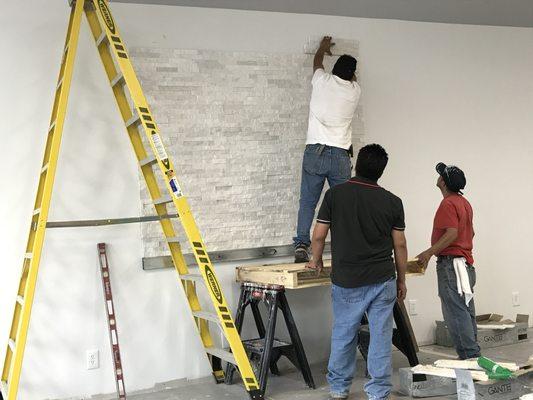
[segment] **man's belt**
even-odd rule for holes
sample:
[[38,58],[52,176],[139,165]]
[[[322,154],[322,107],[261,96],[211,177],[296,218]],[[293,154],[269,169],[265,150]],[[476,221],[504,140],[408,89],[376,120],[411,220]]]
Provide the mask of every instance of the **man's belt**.
[[353,158],[354,153],[353,152],[353,145],[351,145],[349,149],[345,149],[333,146],[326,145],[322,144],[319,144],[319,146],[317,152],[320,156],[321,155],[325,148],[334,148],[346,151],[351,158]]

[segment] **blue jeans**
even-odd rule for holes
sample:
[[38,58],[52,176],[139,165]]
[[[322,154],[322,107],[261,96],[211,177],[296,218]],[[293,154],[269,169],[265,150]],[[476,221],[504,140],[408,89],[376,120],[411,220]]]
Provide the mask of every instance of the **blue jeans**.
[[392,374],[392,359],[393,310],[397,295],[396,280],[393,278],[386,282],[354,288],[345,288],[334,285],[332,287],[333,319],[333,326],[330,355],[327,378],[332,394],[348,395],[355,371],[358,339],[358,333],[363,315],[367,313],[370,332],[370,341],[368,354],[367,369],[371,379],[366,383],[364,388],[369,399],[384,399],[389,396],[392,386],[391,380]]
[[310,245],[310,230],[315,214],[315,210],[323,189],[326,178],[330,187],[343,183],[350,179],[351,173],[351,162],[347,151],[343,149],[318,144],[306,145],[303,159],[301,185],[298,217],[297,230],[297,236],[293,238],[295,245],[301,244]]
[[[438,294],[441,300],[441,305],[443,316],[455,346],[456,351],[460,359],[476,358],[480,356],[480,348],[477,342],[477,328],[474,299],[470,301],[468,307],[465,303],[464,296],[460,296],[458,292],[456,276],[453,264],[453,258],[445,256],[437,259]],[[467,264],[467,270],[472,291],[476,282],[476,274],[473,266]]]

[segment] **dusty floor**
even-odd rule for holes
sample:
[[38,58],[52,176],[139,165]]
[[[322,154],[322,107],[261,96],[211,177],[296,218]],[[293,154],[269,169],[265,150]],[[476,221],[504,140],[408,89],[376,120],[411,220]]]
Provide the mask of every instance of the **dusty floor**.
[[[236,384],[229,386],[223,384],[217,385],[209,378],[193,381],[179,381],[156,385],[154,389],[141,393],[128,395],[128,399],[133,400],[228,400],[247,399],[248,397],[240,384]],[[270,376],[267,391],[265,398],[271,400],[320,400],[328,398],[328,388],[325,378],[326,364],[312,365],[313,374],[317,389],[313,390],[306,387],[301,375],[293,369],[283,367],[281,376]],[[482,354],[500,361],[514,361],[520,363],[526,362],[533,353],[533,341],[529,340],[518,344],[490,349],[486,349]],[[420,349],[419,358],[421,363],[430,363],[439,358],[453,358],[456,356],[451,349],[437,346],[425,346]],[[394,390],[391,399],[407,398],[397,391],[399,385],[398,380],[397,368],[409,366],[406,359],[399,351],[394,351],[393,358],[393,364],[395,371],[394,378]],[[366,398],[362,389],[363,384],[366,380],[364,376],[363,363],[359,361],[357,371],[357,377],[352,387],[352,393],[349,399],[362,399]]]

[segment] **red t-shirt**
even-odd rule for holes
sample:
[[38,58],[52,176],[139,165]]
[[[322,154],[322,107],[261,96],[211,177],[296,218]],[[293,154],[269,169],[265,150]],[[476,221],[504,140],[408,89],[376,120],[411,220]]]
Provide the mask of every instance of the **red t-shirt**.
[[473,226],[473,211],[471,205],[462,195],[457,194],[453,194],[443,199],[437,211],[435,217],[431,242],[433,246],[444,234],[447,228],[456,228],[458,231],[457,239],[438,255],[449,255],[465,257],[468,264],[473,265],[474,261],[472,254],[474,233]]

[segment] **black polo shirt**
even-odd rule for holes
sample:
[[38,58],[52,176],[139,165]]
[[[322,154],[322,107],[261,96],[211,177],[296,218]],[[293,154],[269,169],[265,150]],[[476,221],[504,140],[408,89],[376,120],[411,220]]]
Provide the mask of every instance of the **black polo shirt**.
[[393,260],[393,249],[392,230],[405,230],[403,203],[400,198],[379,186],[374,182],[362,178],[356,177],[327,191],[319,211],[317,221],[319,223],[330,224],[331,234],[332,260],[332,281],[335,285],[350,288],[384,282],[395,276],[396,272]]

